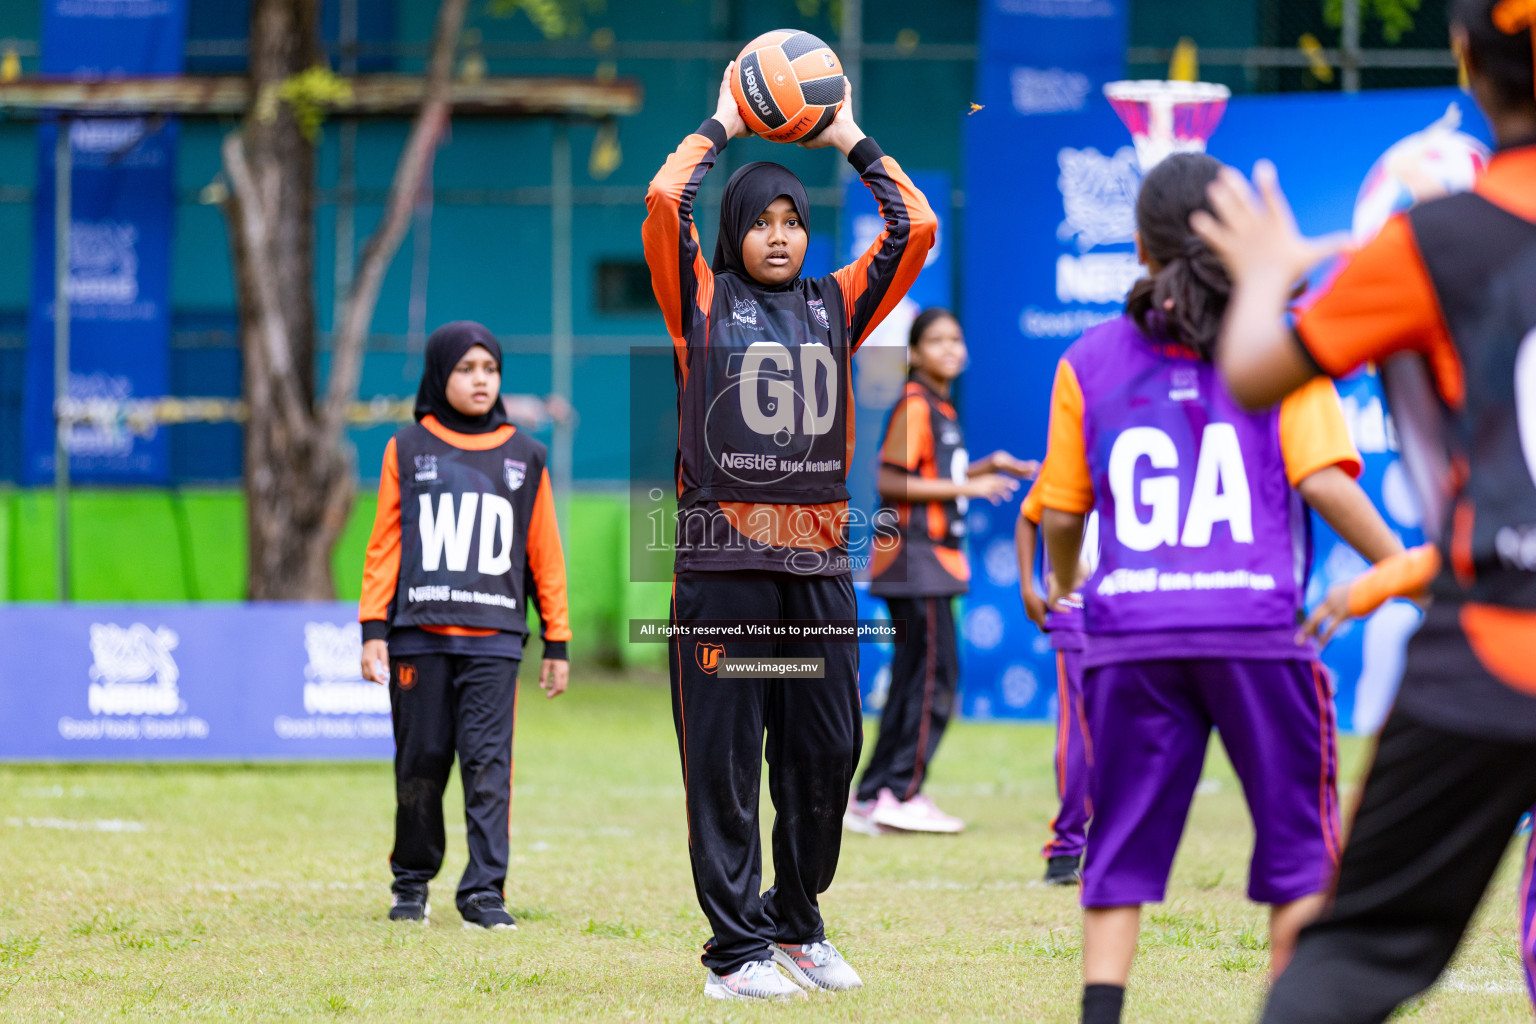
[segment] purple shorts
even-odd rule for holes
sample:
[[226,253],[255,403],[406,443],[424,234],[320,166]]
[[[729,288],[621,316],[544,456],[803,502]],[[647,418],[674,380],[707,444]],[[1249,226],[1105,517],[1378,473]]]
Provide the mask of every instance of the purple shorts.
[[1088,831],[1081,898],[1084,907],[1108,907],[1160,902],[1201,773],[1211,729],[1217,728],[1243,789],[1256,832],[1247,895],[1256,902],[1279,905],[1328,889],[1341,851],[1336,782],[1336,724],[1330,691],[1318,663],[1309,660],[1189,659],[1120,663],[1087,669],[1084,687],[1094,757],[1088,774],[1093,817]]

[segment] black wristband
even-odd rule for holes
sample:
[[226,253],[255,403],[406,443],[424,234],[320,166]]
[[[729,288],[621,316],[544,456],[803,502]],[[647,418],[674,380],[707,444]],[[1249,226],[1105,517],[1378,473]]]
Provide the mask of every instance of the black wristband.
[[368,620],[361,623],[362,638],[364,642],[375,640],[387,640],[389,629],[389,623],[385,620]]
[[696,133],[709,138],[714,145],[717,152],[724,150],[729,142],[729,138],[723,125],[712,117],[703,122]]
[[879,145],[870,137],[866,136],[851,149],[847,157],[848,161],[855,171],[861,175],[871,165],[885,156]]
[[543,657],[546,660],[568,660],[567,641],[554,641],[544,640]]

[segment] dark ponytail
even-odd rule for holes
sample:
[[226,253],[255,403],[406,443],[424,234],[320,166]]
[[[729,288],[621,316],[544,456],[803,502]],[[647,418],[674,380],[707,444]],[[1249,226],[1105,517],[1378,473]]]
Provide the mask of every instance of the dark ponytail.
[[1203,153],[1186,153],[1169,156],[1144,177],[1136,209],[1137,227],[1145,257],[1159,268],[1154,275],[1136,281],[1126,301],[1126,311],[1146,334],[1167,337],[1193,350],[1202,360],[1211,361],[1231,291],[1231,282],[1221,261],[1189,227],[1189,217],[1196,209],[1210,210],[1206,190],[1222,168],[1220,162]]

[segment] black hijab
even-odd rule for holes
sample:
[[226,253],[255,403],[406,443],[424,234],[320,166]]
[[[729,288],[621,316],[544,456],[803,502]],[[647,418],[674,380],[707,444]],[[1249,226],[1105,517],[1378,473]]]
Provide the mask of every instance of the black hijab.
[[469,349],[478,345],[490,352],[500,369],[503,358],[500,344],[486,327],[474,321],[455,321],[439,327],[428,338],[425,351],[425,363],[414,410],[415,419],[419,421],[431,414],[445,427],[458,433],[479,434],[491,432],[509,421],[500,397],[484,415],[468,416],[453,408],[446,397],[446,386],[453,369]]
[[765,290],[778,291],[791,288],[800,275],[781,285],[764,285],[749,274],[742,261],[741,242],[759,216],[780,196],[789,198],[799,216],[802,226],[809,232],[808,216],[809,204],[804,186],[792,172],[777,163],[759,161],[746,164],[734,172],[725,186],[720,205],[720,223],[715,253],[711,266],[714,273],[731,272]]

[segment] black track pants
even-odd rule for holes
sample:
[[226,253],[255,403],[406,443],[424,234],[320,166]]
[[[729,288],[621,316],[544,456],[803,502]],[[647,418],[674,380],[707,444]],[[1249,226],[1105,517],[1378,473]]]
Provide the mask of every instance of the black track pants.
[[874,749],[857,788],[859,800],[874,800],[882,788],[890,788],[898,800],[909,800],[920,792],[930,763],[953,712],[959,672],[951,597],[886,598],[892,622],[905,620],[905,642],[897,645],[891,666],[890,683]]
[[457,752],[464,794],[469,860],[456,899],[461,910],[470,894],[485,892],[502,894],[508,861],[513,736],[518,660],[437,654],[401,657],[391,664],[390,694],[396,747],[395,764],[397,803],[395,843],[390,859],[396,893],[423,889],[437,874],[445,852],[442,796]]
[[1536,743],[1493,741],[1440,730],[1395,710],[1384,726],[1342,858],[1336,893],[1322,919],[1303,930],[1293,961],[1275,985],[1262,1019],[1267,1024],[1370,1024],[1385,1020],[1397,1005],[1429,987],[1448,964],[1524,812],[1536,802]]
[[[725,642],[726,657],[804,657],[825,659],[825,679],[728,681],[715,675],[710,652],[693,641],[674,641],[669,649],[674,717],[682,761],[689,829],[690,858],[697,897],[714,933],[701,960],[712,970],[726,974],[748,961],[767,958],[769,942],[799,943],[821,941],[824,931],[817,898],[831,883],[839,859],[843,815],[862,740],[858,683],[858,646],[853,643]],[[672,620],[852,620],[858,614],[849,577],[804,577],[775,573],[739,574],[696,572],[677,575]],[[769,791],[776,813],[771,835],[775,885],[763,894],[759,818],[761,766],[765,755],[769,768]]]

